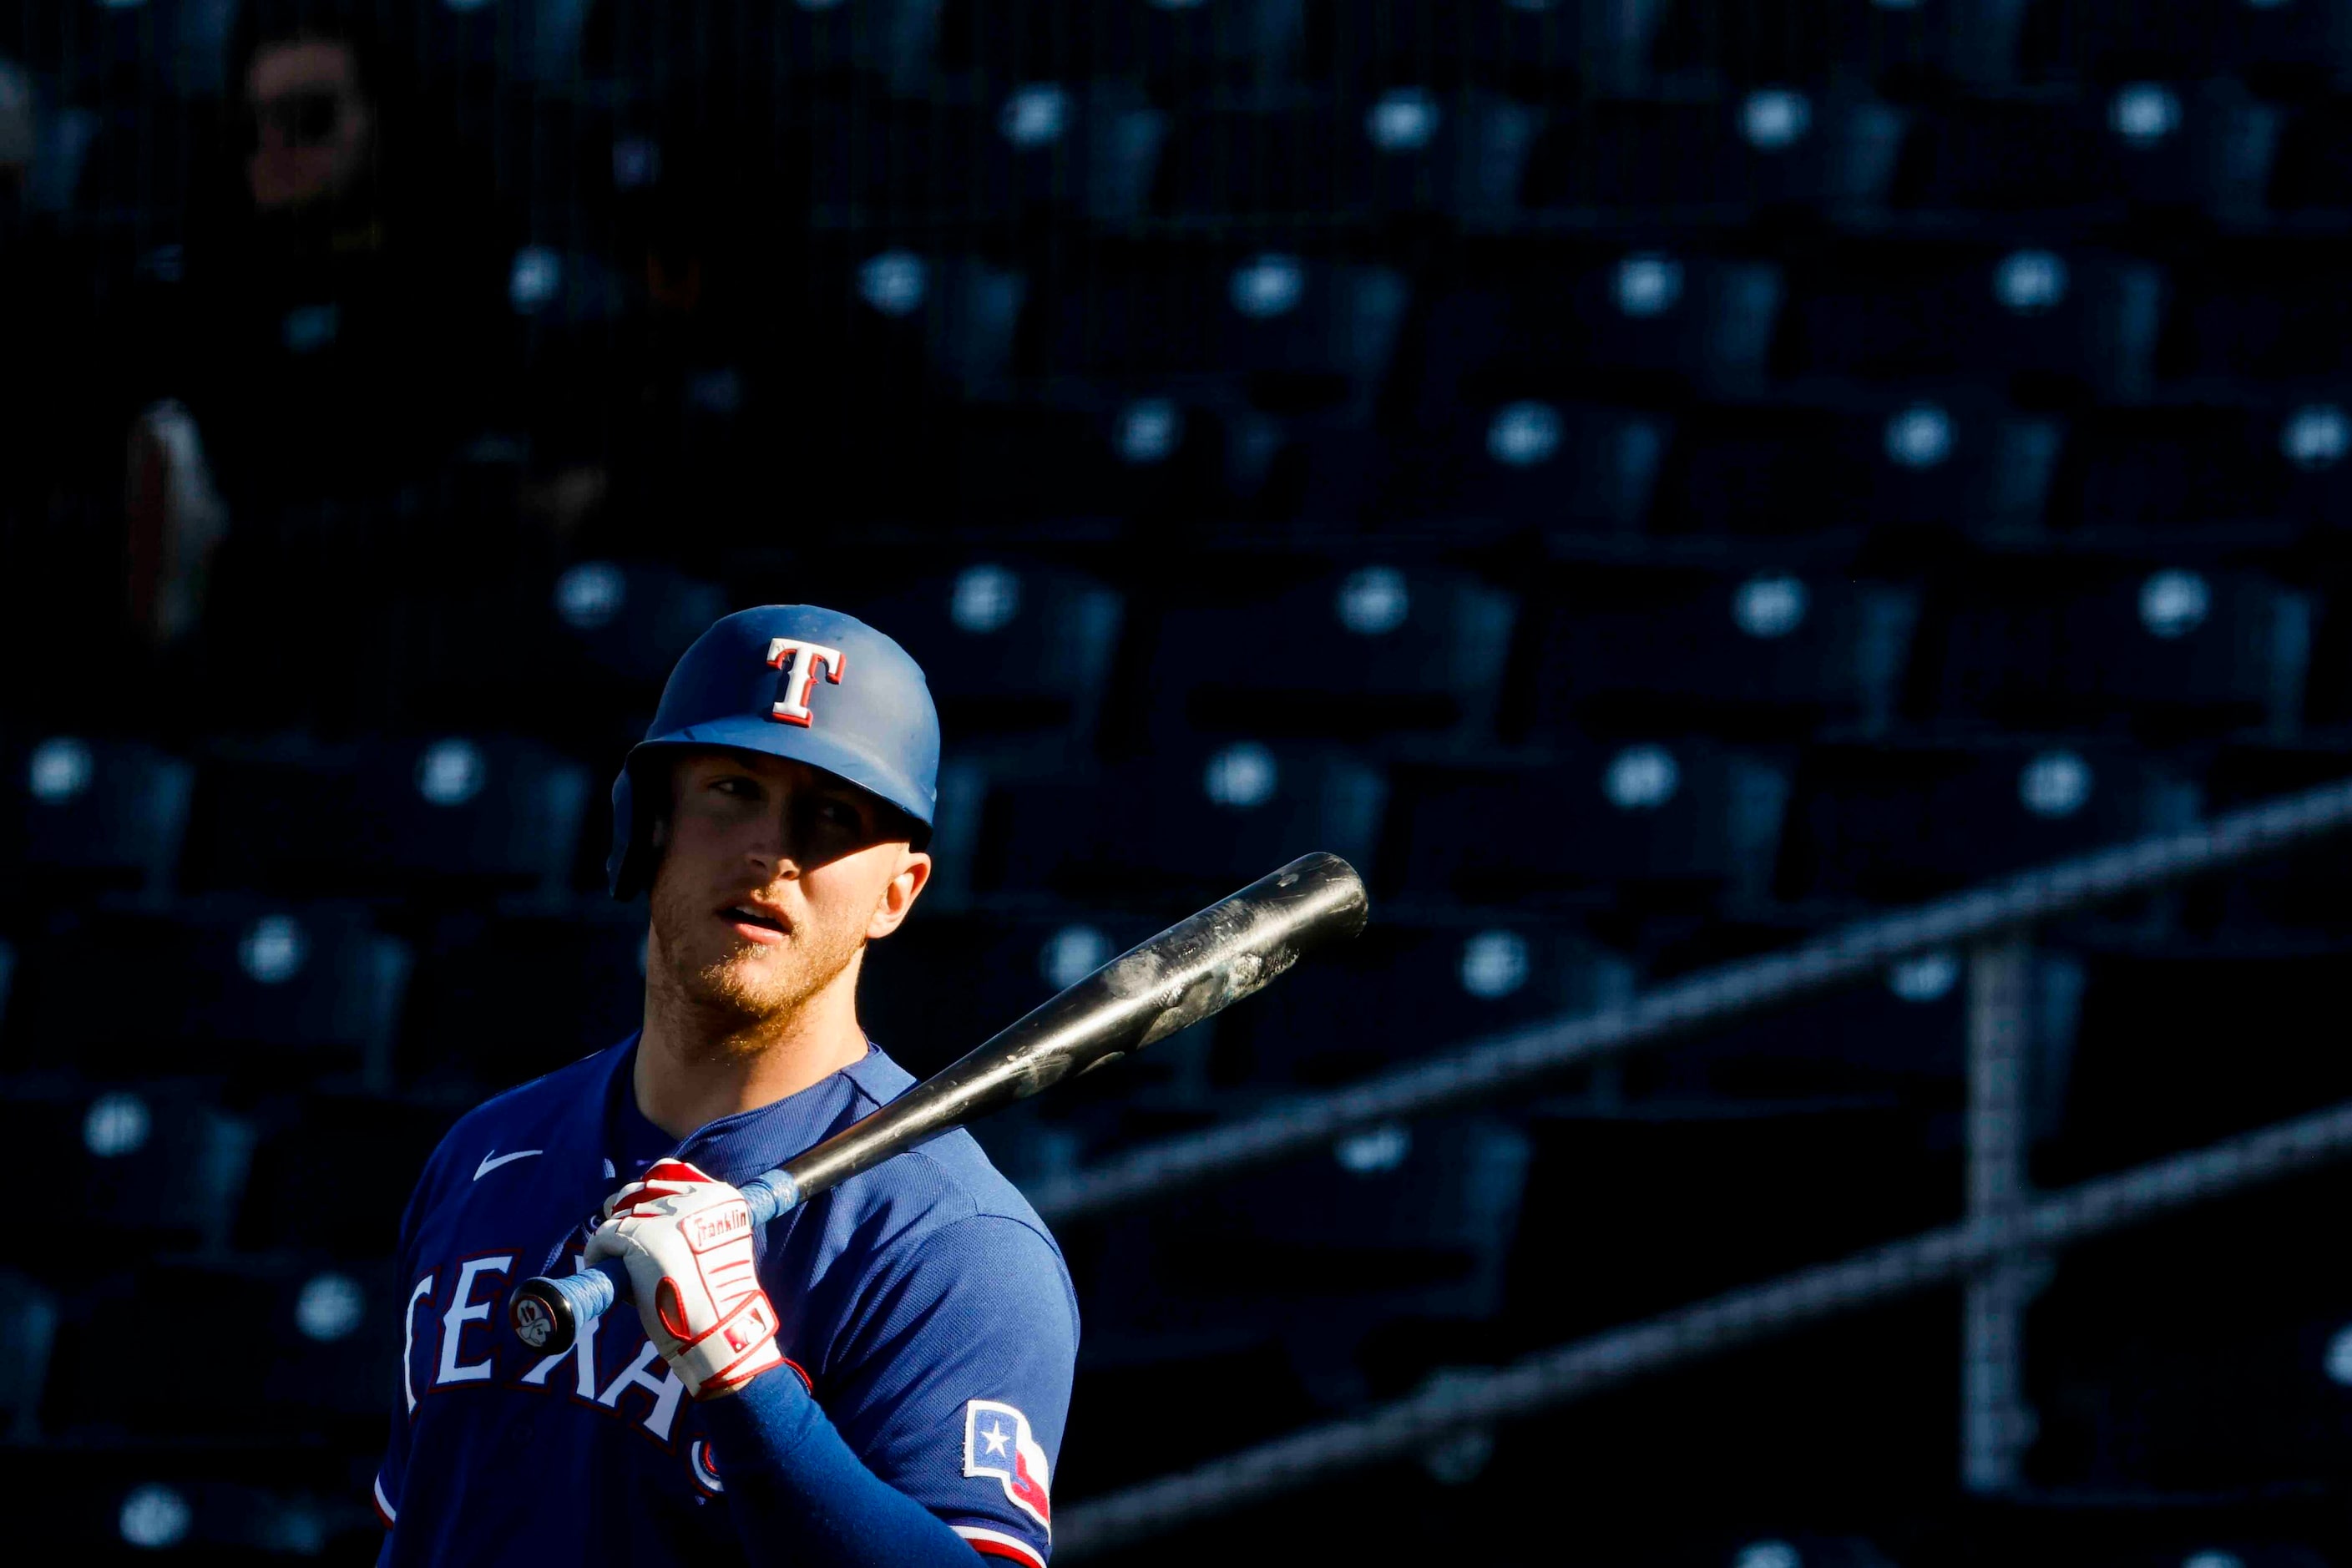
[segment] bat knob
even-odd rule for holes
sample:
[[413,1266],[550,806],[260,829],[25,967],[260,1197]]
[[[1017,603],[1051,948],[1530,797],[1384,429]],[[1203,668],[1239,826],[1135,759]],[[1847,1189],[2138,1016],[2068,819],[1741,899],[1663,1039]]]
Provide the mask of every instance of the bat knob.
[[566,1352],[575,1344],[582,1330],[612,1307],[619,1297],[614,1280],[603,1269],[592,1269],[568,1277],[536,1277],[518,1286],[509,1303],[509,1323],[518,1340],[530,1349],[551,1355]]

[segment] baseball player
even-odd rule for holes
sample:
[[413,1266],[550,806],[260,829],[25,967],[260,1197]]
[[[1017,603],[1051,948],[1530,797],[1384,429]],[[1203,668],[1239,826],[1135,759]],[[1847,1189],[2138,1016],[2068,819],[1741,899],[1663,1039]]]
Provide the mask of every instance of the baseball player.
[[[631,1038],[485,1103],[457,1122],[428,1162],[402,1224],[403,1399],[373,1494],[388,1532],[381,1563],[561,1563],[966,1565],[977,1552],[1041,1568],[1050,1551],[1049,1480],[1062,1435],[1079,1326],[1059,1248],[1034,1211],[961,1130],[879,1165],[755,1231],[736,1186],[892,1100],[914,1080],[861,1032],[854,1001],[864,946],[896,931],[927,882],[939,736],[922,671],[894,641],[851,617],[811,606],[764,606],[720,619],[682,658],[614,787],[613,893],[650,892],[644,1027]],[[607,1313],[560,1356],[528,1352],[505,1327],[507,1297],[521,1279],[622,1258],[637,1310]]]

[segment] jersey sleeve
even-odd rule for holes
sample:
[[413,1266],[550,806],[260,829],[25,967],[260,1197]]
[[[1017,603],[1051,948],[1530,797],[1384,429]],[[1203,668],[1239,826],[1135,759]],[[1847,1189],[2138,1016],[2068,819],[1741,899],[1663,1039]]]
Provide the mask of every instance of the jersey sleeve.
[[1079,1331],[1075,1295],[1058,1251],[1036,1230],[1014,1218],[984,1215],[960,1220],[925,1237],[868,1296],[844,1348],[817,1386],[817,1394],[850,1447],[877,1477],[922,1504],[982,1554],[1040,1568],[1051,1553],[1051,1479],[1064,1434]]

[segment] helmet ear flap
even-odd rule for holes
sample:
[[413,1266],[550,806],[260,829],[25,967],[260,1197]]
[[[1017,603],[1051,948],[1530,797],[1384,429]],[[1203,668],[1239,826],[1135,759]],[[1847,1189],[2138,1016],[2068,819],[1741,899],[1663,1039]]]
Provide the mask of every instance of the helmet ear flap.
[[613,842],[606,864],[608,888],[613,898],[625,902],[636,897],[649,882],[649,871],[658,849],[659,836],[652,811],[639,806],[631,767],[625,763],[612,786]]

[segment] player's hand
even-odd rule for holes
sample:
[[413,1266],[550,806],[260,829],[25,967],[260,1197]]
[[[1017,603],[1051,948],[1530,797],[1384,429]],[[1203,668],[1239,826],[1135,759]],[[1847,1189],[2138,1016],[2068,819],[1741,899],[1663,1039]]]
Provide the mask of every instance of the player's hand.
[[625,1261],[645,1331],[696,1398],[729,1394],[783,1360],[776,1342],[777,1317],[757,1278],[752,1227],[746,1201],[739,1189],[713,1179],[689,1163],[669,1160],[657,1163],[606,1202],[604,1221],[585,1246],[585,1265],[614,1256]]

